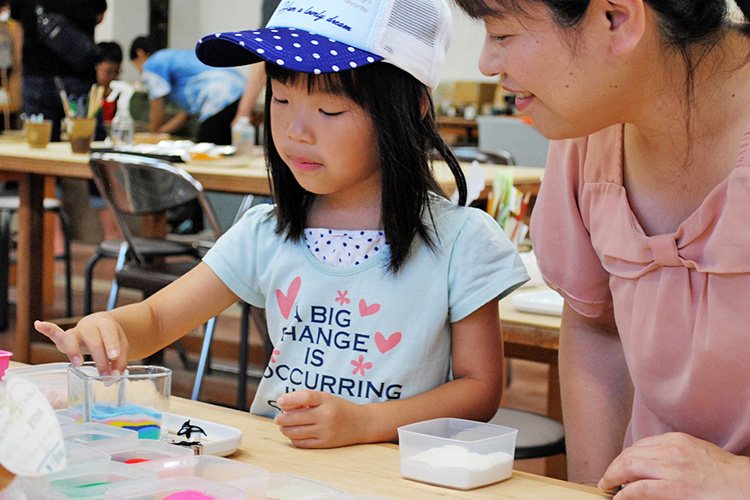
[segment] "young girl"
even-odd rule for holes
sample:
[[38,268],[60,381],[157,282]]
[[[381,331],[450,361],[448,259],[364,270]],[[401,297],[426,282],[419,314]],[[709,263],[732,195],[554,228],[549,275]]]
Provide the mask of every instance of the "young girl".
[[[267,156],[277,204],[254,207],[220,239],[195,270],[142,303],[87,317],[67,333],[48,323],[37,324],[76,364],[81,362],[81,347],[89,348],[101,372],[124,369],[126,359],[139,359],[165,346],[240,299],[266,310],[268,328],[274,349],[250,411],[273,418],[295,446],[317,448],[396,439],[399,425],[446,415],[487,421],[497,411],[502,387],[502,341],[497,301],[527,279],[522,263],[496,223],[482,211],[453,205],[440,194],[428,163],[432,149],[438,149],[464,186],[457,162],[437,133],[428,86],[437,85],[451,27],[449,10],[442,0],[378,0],[362,10],[357,2],[318,1],[319,11],[298,10],[292,2],[283,2],[268,25],[284,27],[206,37],[196,51],[204,63],[228,65],[268,59],[269,84],[266,107]],[[376,31],[386,36],[382,47],[365,38]]]
[[[748,23],[730,21],[725,0],[457,0],[470,15],[484,19],[487,37],[479,65],[485,74],[502,76],[504,89],[516,94],[516,104],[547,138],[567,140],[553,142],[539,200],[533,212],[531,232],[540,267],[547,282],[565,297],[560,344],[560,368],[570,479],[619,490],[614,499],[750,499],[750,338],[749,334],[750,248],[748,207],[750,202],[750,43]],[[750,1],[736,1],[745,19],[750,15]]]

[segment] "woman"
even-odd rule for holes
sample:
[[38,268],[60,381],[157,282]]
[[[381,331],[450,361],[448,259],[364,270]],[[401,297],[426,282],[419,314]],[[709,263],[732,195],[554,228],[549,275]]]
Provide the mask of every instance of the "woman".
[[[731,23],[724,0],[456,0],[471,16],[484,19],[487,35],[479,66],[486,75],[501,75],[504,89],[516,94],[516,105],[552,143],[539,201],[533,213],[531,232],[541,269],[548,284],[565,296],[560,345],[560,369],[570,479],[618,491],[616,499],[750,498],[750,369],[748,293],[750,286],[750,246],[748,206],[750,195],[750,163],[744,153],[750,143],[750,42],[747,22]],[[737,1],[746,20],[750,14],[750,1]]]

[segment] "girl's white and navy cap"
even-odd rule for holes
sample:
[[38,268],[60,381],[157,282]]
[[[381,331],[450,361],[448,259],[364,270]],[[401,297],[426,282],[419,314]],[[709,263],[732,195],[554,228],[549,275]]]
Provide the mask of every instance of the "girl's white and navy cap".
[[452,33],[452,21],[449,9],[444,0],[282,0],[264,29],[219,33],[202,37],[196,48],[196,54],[203,63],[218,67],[237,66],[265,61],[300,72],[319,74],[348,70],[382,60],[406,71],[426,85],[434,89],[439,81]]

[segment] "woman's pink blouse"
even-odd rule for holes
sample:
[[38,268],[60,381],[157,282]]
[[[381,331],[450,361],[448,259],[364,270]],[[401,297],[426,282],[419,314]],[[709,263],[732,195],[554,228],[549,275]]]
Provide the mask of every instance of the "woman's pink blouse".
[[632,415],[624,446],[644,437],[679,430],[714,443],[736,454],[750,455],[750,159],[747,155],[750,136],[746,131],[734,171],[708,195],[699,208],[683,222],[675,233],[647,236],[629,206],[622,178],[623,125],[616,125],[585,138],[552,142],[539,198],[532,215],[531,233],[538,262],[545,280],[580,314],[591,317],[599,316],[608,302],[612,300],[618,330],[635,390]]

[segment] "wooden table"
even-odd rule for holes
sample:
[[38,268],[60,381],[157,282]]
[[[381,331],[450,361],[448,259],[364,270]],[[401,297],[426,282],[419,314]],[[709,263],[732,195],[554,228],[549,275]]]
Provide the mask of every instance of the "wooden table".
[[[18,173],[20,204],[18,215],[19,231],[17,272],[19,276],[17,290],[17,337],[15,351],[17,361],[30,361],[30,340],[34,334],[33,321],[44,317],[39,291],[43,289],[42,268],[42,256],[38,249],[43,247],[44,241],[43,218],[44,213],[42,205],[44,181],[46,177],[55,176],[87,179],[92,177],[88,165],[89,155],[71,153],[69,143],[51,143],[44,149],[31,149],[24,143],[0,144],[0,172]],[[270,191],[263,158],[234,157],[225,159],[188,163],[180,165],[198,180],[206,190],[259,195],[268,195]],[[543,169],[532,167],[484,166],[488,186],[492,182],[496,168],[512,169],[518,189],[538,190]],[[450,172],[444,164],[437,163],[435,169],[438,180],[448,194],[455,187]]]
[[241,447],[229,458],[254,465],[275,473],[287,473],[306,477],[347,491],[352,494],[372,494],[394,499],[406,499],[443,498],[473,500],[485,499],[524,500],[588,500],[612,498],[598,489],[517,471],[506,481],[467,491],[462,491],[428,485],[402,478],[400,472],[398,445],[386,443],[370,445],[360,445],[328,450],[306,450],[294,448],[270,419],[223,407],[173,397],[170,410],[175,413],[228,425],[242,430],[243,434]]

